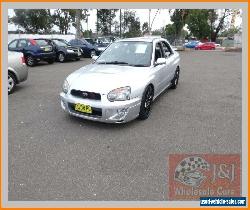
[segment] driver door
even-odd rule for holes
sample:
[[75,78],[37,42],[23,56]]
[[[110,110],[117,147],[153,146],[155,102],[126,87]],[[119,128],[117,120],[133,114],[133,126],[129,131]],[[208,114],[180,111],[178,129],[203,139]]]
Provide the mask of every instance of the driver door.
[[162,48],[161,43],[159,42],[157,43],[156,43],[154,51],[154,69],[156,81],[155,90],[155,96],[156,96],[162,92],[165,88],[166,80],[167,79],[166,74],[166,64],[159,64],[161,65],[156,64],[157,59],[160,58],[165,58]]

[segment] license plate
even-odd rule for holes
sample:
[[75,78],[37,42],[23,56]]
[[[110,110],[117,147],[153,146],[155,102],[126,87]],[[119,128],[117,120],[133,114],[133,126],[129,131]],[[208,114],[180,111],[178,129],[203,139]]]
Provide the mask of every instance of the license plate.
[[81,56],[81,52],[78,51],[78,56]]
[[50,47],[46,47],[45,46],[44,51],[50,51]]
[[77,103],[76,105],[75,103],[75,110],[80,112],[85,113],[91,114],[92,112],[92,108],[88,105],[81,104]]

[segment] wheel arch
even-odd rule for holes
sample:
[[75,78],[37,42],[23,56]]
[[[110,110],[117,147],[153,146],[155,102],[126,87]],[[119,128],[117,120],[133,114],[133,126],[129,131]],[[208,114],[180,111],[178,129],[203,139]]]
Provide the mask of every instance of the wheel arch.
[[8,69],[8,73],[11,73],[14,77],[16,84],[20,83],[19,82],[19,79],[17,75],[17,73],[13,68],[9,67]]

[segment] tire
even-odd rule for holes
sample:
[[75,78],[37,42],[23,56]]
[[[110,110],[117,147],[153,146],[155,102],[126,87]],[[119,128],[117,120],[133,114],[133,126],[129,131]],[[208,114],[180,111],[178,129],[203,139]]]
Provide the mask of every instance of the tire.
[[63,62],[65,61],[65,54],[61,52],[60,52],[57,57],[58,61],[62,63]]
[[96,51],[94,50],[93,49],[90,53],[90,57],[93,58],[91,57],[96,56]]
[[76,57],[75,60],[78,61],[80,60],[80,57]]
[[46,61],[50,64],[53,64],[55,60],[52,58],[53,59],[49,59]]
[[149,85],[145,90],[143,94],[142,100],[141,103],[140,110],[139,114],[138,119],[142,120],[146,120],[149,116],[151,112],[151,108],[153,100],[154,92],[153,86]]
[[14,90],[16,86],[17,83],[16,78],[14,74],[10,72],[8,72],[8,94],[11,94]]
[[174,78],[172,79],[170,88],[172,89],[176,89],[178,84],[179,79],[180,69],[178,66],[177,69],[176,69]]
[[28,66],[32,67],[36,65],[36,61],[32,55],[28,55],[27,57],[26,55],[26,62],[27,66]]

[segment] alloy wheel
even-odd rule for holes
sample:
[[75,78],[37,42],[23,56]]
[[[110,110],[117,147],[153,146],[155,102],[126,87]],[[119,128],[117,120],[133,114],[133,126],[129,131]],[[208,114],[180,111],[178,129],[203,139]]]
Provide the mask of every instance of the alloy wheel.
[[9,75],[8,76],[8,92],[10,93],[14,87],[15,86],[15,82],[13,78]]
[[153,99],[153,91],[152,87],[149,87],[147,90],[147,91],[145,95],[145,100],[144,107],[147,114],[149,114],[151,110],[151,107]]
[[65,57],[61,52],[58,56],[58,60],[61,62],[63,62],[65,59]]

